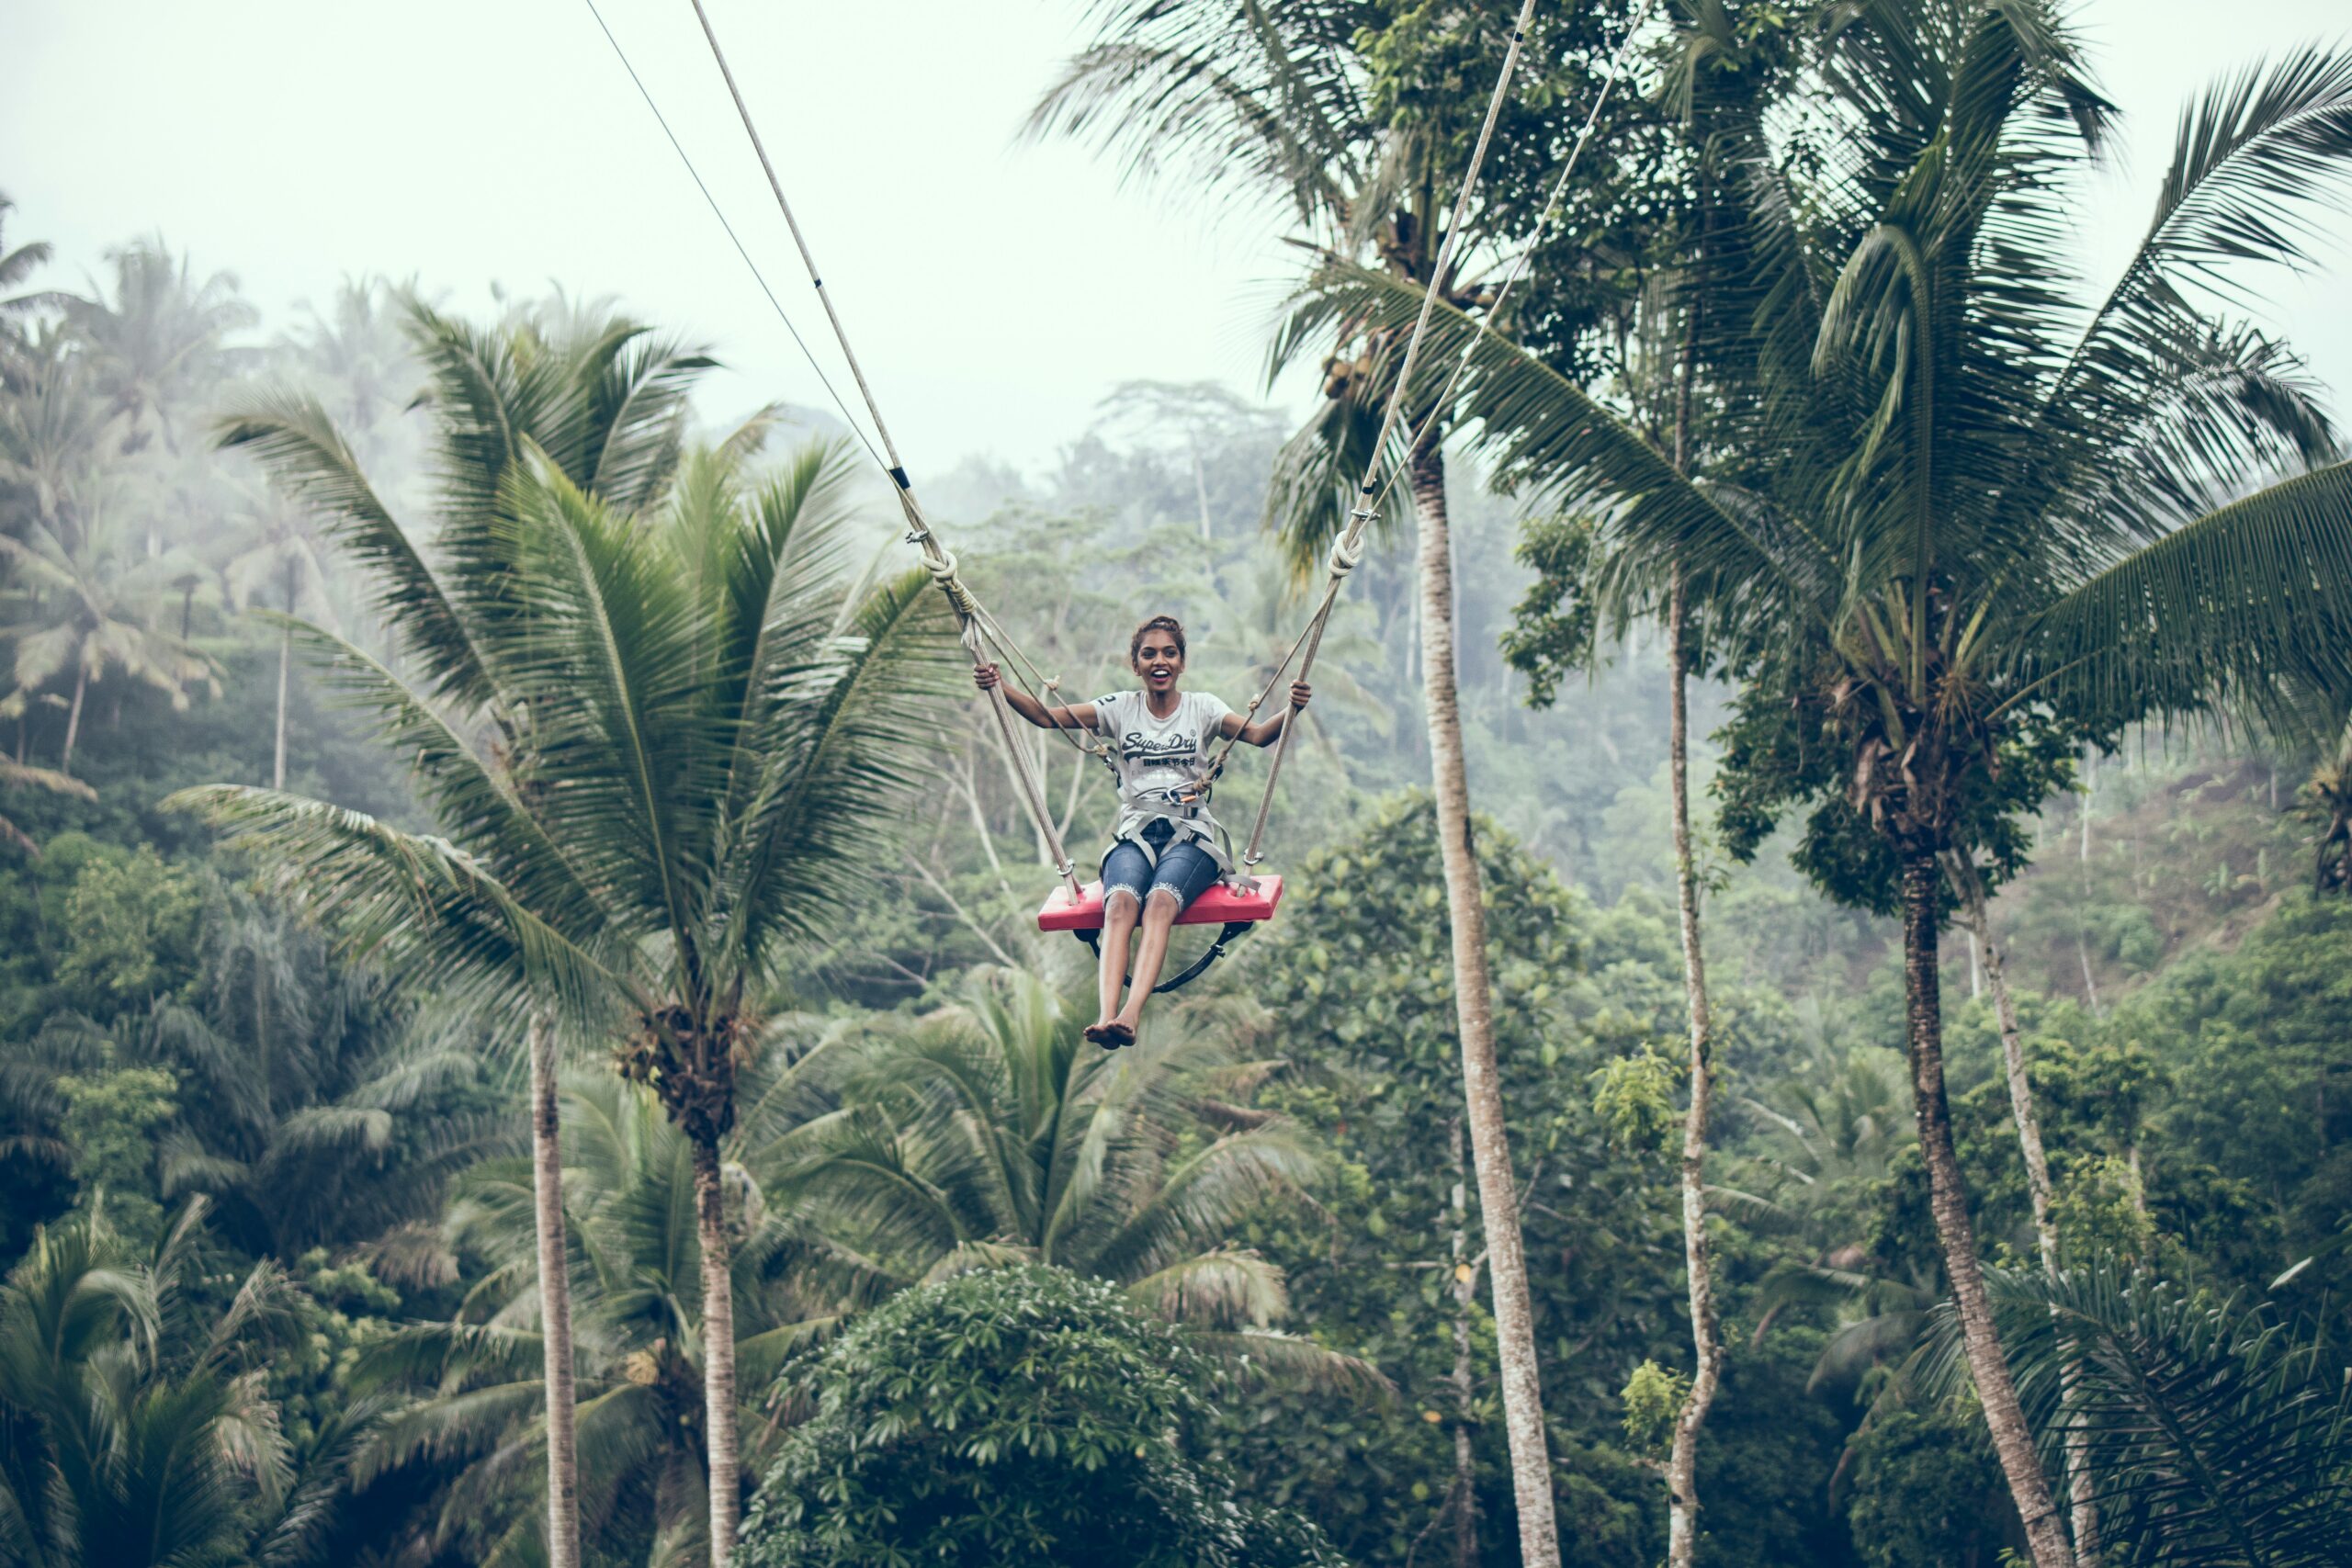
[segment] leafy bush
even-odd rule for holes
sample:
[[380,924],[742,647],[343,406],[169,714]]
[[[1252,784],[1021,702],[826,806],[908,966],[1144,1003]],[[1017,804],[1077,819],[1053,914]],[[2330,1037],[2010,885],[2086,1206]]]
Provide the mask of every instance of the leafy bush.
[[1133,1307],[1115,1288],[1047,1267],[1025,1266],[964,1275],[899,1295],[820,1353],[786,1371],[779,1392],[808,1416],[786,1438],[745,1526],[741,1560],[745,1568],[882,1564],[1038,1564],[1081,1562],[1107,1568],[1288,1568],[1340,1562],[1307,1522],[1239,1500],[1231,1472],[1190,1455],[1183,1435],[1207,1409],[1197,1390],[1204,1369],[1173,1327]]

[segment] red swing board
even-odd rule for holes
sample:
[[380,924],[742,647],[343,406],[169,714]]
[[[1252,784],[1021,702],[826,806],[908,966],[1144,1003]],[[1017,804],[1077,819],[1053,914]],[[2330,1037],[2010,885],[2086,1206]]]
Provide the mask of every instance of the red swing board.
[[[1257,922],[1272,919],[1283,892],[1283,879],[1279,874],[1258,877],[1255,892],[1241,893],[1221,883],[1211,886],[1176,918],[1178,925]],[[1103,923],[1102,886],[1099,881],[1087,885],[1074,901],[1068,886],[1056,886],[1037,913],[1038,929],[1045,931],[1100,930]]]

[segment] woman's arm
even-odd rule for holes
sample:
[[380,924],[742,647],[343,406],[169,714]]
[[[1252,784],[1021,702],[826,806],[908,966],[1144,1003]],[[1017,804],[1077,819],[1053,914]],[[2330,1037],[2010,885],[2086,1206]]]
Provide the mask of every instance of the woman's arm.
[[[1095,725],[1095,708],[1091,703],[1070,704],[1048,707],[1027,693],[1014,688],[1005,688],[1002,693],[1010,708],[1035,727],[1091,731]],[[984,663],[974,666],[975,683],[983,693],[1000,687],[1001,671],[994,663]]]
[[1307,705],[1311,696],[1311,687],[1304,681],[1295,681],[1290,687],[1291,700],[1288,709],[1270,718],[1252,724],[1245,724],[1239,713],[1227,713],[1220,730],[1227,737],[1238,737],[1240,741],[1262,748],[1270,745],[1281,736],[1294,714]]

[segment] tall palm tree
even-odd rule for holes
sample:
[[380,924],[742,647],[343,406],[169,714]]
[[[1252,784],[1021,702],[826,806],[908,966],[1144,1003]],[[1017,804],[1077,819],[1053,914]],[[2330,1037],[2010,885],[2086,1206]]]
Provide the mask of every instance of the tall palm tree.
[[327,601],[324,543],[309,511],[277,491],[256,495],[242,519],[232,554],[220,570],[230,604],[241,611],[263,606],[279,614],[279,646],[277,682],[271,788],[284,789],[293,642],[292,619],[308,600],[316,619],[331,625],[333,618]]
[[[1937,950],[1950,852],[1968,851],[1995,876],[2014,871],[2029,847],[2019,826],[2085,739],[2109,739],[2126,723],[2224,704],[2260,714],[2352,682],[2352,465],[2331,463],[2335,440],[2282,348],[2199,307],[2198,284],[2237,259],[2297,259],[2301,201],[2352,170],[2352,56],[2306,50],[2224,83],[2189,107],[2150,231],[2118,283],[2086,310],[2074,302],[2059,247],[2069,186],[2112,113],[2087,81],[2079,50],[2050,6],[1967,0],[1868,0],[1836,11],[1815,65],[1824,109],[1851,126],[1852,160],[1816,179],[1784,163],[1759,166],[1731,218],[1709,355],[1727,459],[1707,483],[1686,481],[1623,420],[1555,369],[1495,336],[1479,343],[1461,407],[1508,474],[1603,517],[1620,559],[1650,567],[1669,559],[1721,586],[1717,613],[1747,619],[1743,708],[1733,728],[1734,841],[1749,845],[1791,806],[1810,810],[1800,862],[1833,892],[1903,919],[1914,1100],[1944,1257],[1983,1409],[2039,1564],[2052,1568],[2072,1557],[1993,1325],[1944,1098]],[[1407,292],[1372,270],[1329,268],[1333,309],[1404,320]],[[2245,478],[2282,468],[2307,469],[2246,495]],[[1455,312],[1445,339],[1465,348],[1475,323]]]
[[176,709],[189,706],[192,687],[219,685],[210,660],[171,628],[168,608],[197,568],[192,555],[180,548],[149,553],[122,510],[85,491],[66,516],[28,522],[20,537],[0,536],[0,558],[12,562],[21,581],[16,611],[0,634],[14,644],[14,691],[0,702],[0,716],[20,716],[32,701],[52,697],[51,685],[70,685],[58,771],[70,774],[89,692],[113,671],[164,693]]
[[10,506],[17,516],[0,518],[13,532],[26,516],[54,528],[74,521],[74,506],[96,483],[95,467],[100,442],[115,422],[114,411],[94,384],[85,361],[65,333],[38,329],[29,336],[9,341],[9,352],[0,359],[0,480],[19,493]]
[[[1099,37],[1071,62],[1032,114],[1032,133],[1072,135],[1118,156],[1131,175],[1163,175],[1180,167],[1214,196],[1288,213],[1324,254],[1374,256],[1379,272],[1402,288],[1428,288],[1440,264],[1454,178],[1481,108],[1419,81],[1488,71],[1503,57],[1509,15],[1468,7],[1435,17],[1384,52],[1366,46],[1393,18],[1383,7],[1352,0],[1190,0],[1173,5],[1107,0],[1094,7]],[[1557,1562],[1559,1551],[1518,1209],[1495,1062],[1482,892],[1474,846],[1455,665],[1454,593],[1442,411],[1428,395],[1407,399],[1407,428],[1422,433],[1398,454],[1417,525],[1422,688],[1443,861],[1464,1095],[1485,1230],[1523,1561],[1528,1565]],[[1344,522],[1396,373],[1407,329],[1309,311],[1278,334],[1269,362],[1276,372],[1303,354],[1323,354],[1328,407],[1284,448],[1269,508],[1300,563],[1313,562]],[[1498,132],[1504,144],[1555,141],[1559,127],[1515,103]],[[1551,19],[1531,59],[1550,60],[1597,21],[1598,10]],[[1458,263],[1439,291],[1462,304],[1478,299]]]
[[131,437],[144,436],[151,420],[170,452],[178,453],[178,427],[173,416],[200,391],[215,386],[237,356],[226,341],[231,333],[254,324],[258,315],[239,295],[236,278],[223,272],[198,281],[188,257],[175,258],[159,240],[129,244],[108,254],[111,289],[96,288],[92,298],[65,300],[66,321],[74,335],[91,350],[96,383],[126,420]]
[[[537,1212],[546,1256],[563,1257],[562,1211],[557,1188],[556,1016],[604,995],[602,967],[565,922],[584,902],[567,862],[523,807],[519,787],[536,761],[529,694],[514,691],[510,672],[528,637],[511,600],[519,547],[501,494],[525,482],[525,465],[544,460],[614,505],[634,511],[662,495],[676,468],[685,392],[708,358],[615,318],[566,335],[525,319],[504,332],[481,332],[407,299],[405,329],[424,376],[438,502],[429,526],[405,527],[379,496],[338,425],[315,397],[290,391],[265,396],[222,423],[221,443],[252,451],[288,496],[315,512],[322,530],[363,569],[370,609],[395,637],[406,678],[322,630],[295,628],[355,700],[382,707],[447,837],[423,840],[323,805],[266,791],[243,800],[232,789],[207,798],[223,815],[252,814],[293,869],[338,846],[346,853],[334,878],[288,877],[288,893],[347,924],[345,934],[363,945],[379,944],[526,1035],[536,1166],[548,1174]],[[572,1353],[564,1271],[551,1268],[541,1279],[549,1454],[549,1553],[554,1568],[578,1568],[570,1380]]]
[[[62,773],[0,759],[0,788],[34,787],[87,801],[96,799],[96,793],[85,784]],[[0,816],[0,842],[38,859],[40,852],[37,842],[6,818]]]
[[[758,1041],[758,1004],[794,942],[826,931],[858,893],[939,729],[928,705],[946,695],[941,620],[919,571],[866,589],[850,573],[853,467],[842,449],[812,446],[756,491],[746,485],[742,441],[681,459],[680,396],[705,359],[639,342],[639,330],[619,324],[559,353],[531,330],[484,335],[417,309],[419,345],[442,408],[444,513],[433,566],[376,502],[315,403],[288,399],[229,429],[310,501],[377,575],[379,609],[410,645],[406,679],[324,631],[303,629],[346,694],[374,709],[442,819],[446,840],[412,836],[320,801],[220,785],[185,797],[257,842],[361,941],[386,943],[423,974],[485,987],[616,1050],[623,1073],[651,1086],[693,1147],[703,1276],[712,1559],[730,1556],[740,1506],[737,1402],[721,1143],[733,1124],[737,1065]],[[545,1256],[561,1257],[549,1071],[538,1071],[535,1106]],[[563,1423],[549,1411],[555,1489],[565,1487]],[[548,1392],[559,1393],[553,1333]],[[564,1288],[551,1267],[541,1291]]]
[[339,426],[361,440],[400,412],[413,391],[418,367],[401,327],[397,293],[378,279],[346,279],[336,289],[330,310],[307,307],[307,320],[286,333],[281,347],[292,357],[297,373],[312,383]]

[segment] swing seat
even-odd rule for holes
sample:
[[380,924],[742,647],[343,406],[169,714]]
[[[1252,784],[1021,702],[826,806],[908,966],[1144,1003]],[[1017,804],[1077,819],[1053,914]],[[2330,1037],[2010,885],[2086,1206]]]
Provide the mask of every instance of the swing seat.
[[[1220,932],[1209,948],[1187,968],[1153,987],[1155,993],[1170,992],[1202,976],[1227,951],[1227,945],[1257,923],[1272,919],[1282,896],[1283,879],[1279,876],[1258,877],[1254,890],[1241,893],[1221,883],[1212,886],[1178,916],[1177,924],[1220,924]],[[1099,953],[1104,899],[1100,881],[1087,886],[1074,900],[1067,886],[1056,887],[1037,914],[1040,931],[1067,931]]]
[[[1217,924],[1246,925],[1272,919],[1282,896],[1283,884],[1281,875],[1258,877],[1255,892],[1241,893],[1220,882],[1209,887],[1177,917],[1178,925]],[[1087,885],[1075,900],[1067,886],[1057,886],[1036,914],[1039,931],[1099,931],[1103,924],[1103,894],[1100,881]]]

